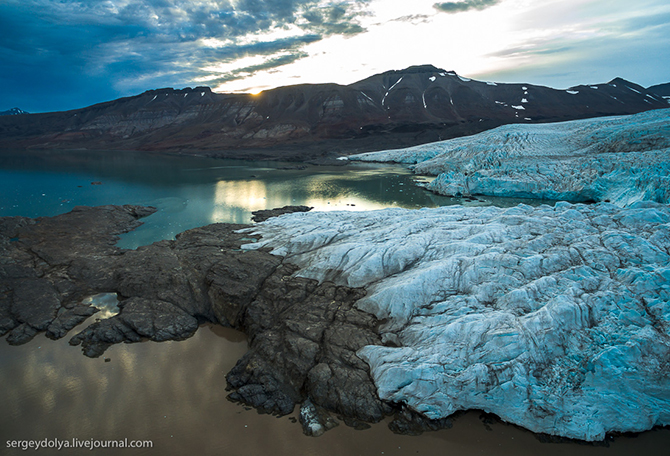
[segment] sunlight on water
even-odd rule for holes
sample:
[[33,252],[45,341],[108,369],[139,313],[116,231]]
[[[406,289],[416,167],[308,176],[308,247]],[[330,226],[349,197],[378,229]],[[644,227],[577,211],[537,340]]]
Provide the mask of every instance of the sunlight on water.
[[265,208],[269,205],[273,204],[276,199],[282,200],[283,198],[276,196],[269,202],[267,188],[264,182],[260,181],[222,181],[216,182],[214,200],[214,208],[210,219],[212,223],[223,222],[228,222],[236,218],[236,212],[254,211]]

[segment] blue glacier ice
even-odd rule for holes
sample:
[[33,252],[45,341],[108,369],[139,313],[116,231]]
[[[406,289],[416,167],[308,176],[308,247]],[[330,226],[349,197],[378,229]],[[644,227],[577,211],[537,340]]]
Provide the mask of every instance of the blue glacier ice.
[[662,109],[629,116],[606,117],[548,124],[529,124],[507,125],[475,135],[402,149],[381,151],[349,156],[349,160],[388,162],[412,164],[416,173],[438,176],[427,187],[430,191],[449,196],[478,195],[537,198],[577,202],[596,201],[607,201],[623,206],[639,201],[670,202],[670,109]]
[[268,248],[301,267],[297,275],[367,289],[367,294],[356,306],[384,320],[381,330],[385,346],[366,346],[357,354],[369,364],[380,398],[404,404],[430,418],[443,418],[459,410],[481,409],[532,431],[591,441],[603,439],[608,432],[637,432],[670,423],[670,206],[653,202],[629,202],[625,208],[607,202],[589,205],[560,202],[553,207],[521,205],[511,208],[453,206],[420,210],[390,209],[366,212],[315,212],[291,214],[270,219],[249,229],[263,238],[244,249]]

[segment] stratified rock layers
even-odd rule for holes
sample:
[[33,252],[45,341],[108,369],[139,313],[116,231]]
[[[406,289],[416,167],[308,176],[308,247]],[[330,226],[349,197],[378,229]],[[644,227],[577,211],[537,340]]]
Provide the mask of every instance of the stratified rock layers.
[[623,209],[605,202],[591,206],[560,203],[553,207],[478,208],[448,207],[436,209],[294,214],[269,220],[248,230],[263,237],[260,242],[243,246],[248,249],[269,248],[300,268],[296,276],[366,289],[368,294],[355,304],[385,322],[380,333],[386,345],[370,344],[357,353],[369,363],[379,396],[386,401],[402,403],[432,419],[443,418],[458,410],[481,409],[536,432],[587,440],[602,440],[607,432],[641,431],[670,423],[670,207],[654,203],[638,203]]

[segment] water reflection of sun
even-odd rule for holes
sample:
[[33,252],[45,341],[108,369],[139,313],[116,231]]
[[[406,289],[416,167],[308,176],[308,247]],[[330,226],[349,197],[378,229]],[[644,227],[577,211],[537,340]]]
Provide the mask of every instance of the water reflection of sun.
[[264,182],[259,180],[221,180],[216,183],[214,195],[214,206],[211,216],[211,222],[229,222],[234,220],[240,223],[249,223],[246,219],[251,212],[264,209],[268,209],[290,205],[306,205],[312,207],[317,211],[350,210],[373,210],[396,206],[395,202],[391,204],[376,203],[354,192],[344,192],[336,185],[332,185],[333,176],[323,176],[315,175],[305,185],[307,192],[296,192],[294,186],[283,184],[268,185]]
[[233,219],[230,213],[235,212],[242,208],[248,211],[254,211],[266,208],[267,202],[267,188],[264,182],[257,180],[251,180],[229,181],[223,180],[216,183],[215,189],[214,206],[211,218],[212,222],[219,222]]

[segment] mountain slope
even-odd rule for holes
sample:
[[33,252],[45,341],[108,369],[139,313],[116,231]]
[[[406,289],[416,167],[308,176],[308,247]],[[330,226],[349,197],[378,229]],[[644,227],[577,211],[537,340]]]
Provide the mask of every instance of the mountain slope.
[[205,87],[155,90],[73,111],[0,118],[0,147],[78,148],[183,151],[203,151],[211,155],[246,156],[255,148],[257,154],[297,159],[341,152],[346,153],[392,147],[401,147],[480,132],[500,125],[519,122],[556,121],[598,116],[635,113],[668,106],[663,98],[621,78],[595,86],[582,86],[561,90],[527,84],[496,84],[470,80],[428,65],[383,73],[347,86],[332,84],[307,84],[282,87],[257,94],[218,94]]
[[663,83],[665,84],[660,84],[652,86],[647,89],[650,92],[655,93],[662,96],[664,98],[670,103],[670,83]]

